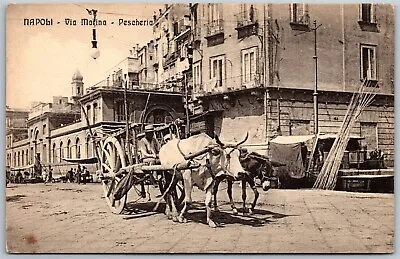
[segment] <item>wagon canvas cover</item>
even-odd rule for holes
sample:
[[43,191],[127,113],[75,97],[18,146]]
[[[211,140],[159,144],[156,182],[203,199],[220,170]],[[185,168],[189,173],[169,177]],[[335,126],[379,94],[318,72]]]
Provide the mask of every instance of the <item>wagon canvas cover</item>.
[[315,137],[312,135],[307,135],[303,136],[279,136],[270,142],[270,150],[271,160],[287,165],[274,169],[279,173],[284,173],[288,175],[292,178],[298,179],[305,176],[305,168],[303,167],[303,163],[301,153],[301,142],[307,142]]

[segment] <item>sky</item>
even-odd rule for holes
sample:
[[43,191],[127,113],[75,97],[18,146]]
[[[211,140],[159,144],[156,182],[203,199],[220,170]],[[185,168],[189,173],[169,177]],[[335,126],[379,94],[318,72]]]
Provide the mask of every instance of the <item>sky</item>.
[[[129,50],[137,44],[141,46],[150,41],[152,36],[152,26],[148,25],[138,26],[131,26],[119,25],[119,19],[152,21],[154,12],[163,7],[162,4],[93,4],[19,4],[9,5],[6,11],[6,105],[13,108],[29,108],[32,102],[51,102],[53,96],[71,96],[72,91],[71,83],[73,75],[77,69],[82,73],[85,89],[106,78],[107,71],[129,55]],[[98,47],[100,51],[100,57],[94,61],[91,57],[92,26],[81,25],[81,19],[85,18],[92,19],[85,8],[98,10],[97,19],[106,20],[107,26],[96,26],[97,33]],[[48,26],[37,25],[33,26],[24,25],[24,18],[44,18],[53,19],[53,26]],[[66,25],[65,19],[76,19],[77,26]]]

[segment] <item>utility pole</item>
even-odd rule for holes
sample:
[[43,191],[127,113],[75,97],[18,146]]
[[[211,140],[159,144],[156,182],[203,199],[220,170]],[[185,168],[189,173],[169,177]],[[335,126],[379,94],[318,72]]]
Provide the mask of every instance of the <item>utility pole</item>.
[[317,26],[317,22],[315,19],[313,23],[313,28],[307,31],[298,34],[294,36],[296,36],[312,31],[314,32],[314,55],[313,57],[315,65],[314,80],[313,104],[314,108],[314,134],[318,134],[319,130],[319,125],[318,127],[319,122],[318,117],[319,112],[318,111],[318,66],[317,45],[317,32],[318,28],[323,24],[321,24]]
[[185,131],[186,138],[189,137],[190,133],[190,127],[189,114],[189,110],[188,103],[189,105],[188,98],[189,98],[187,82],[187,75],[188,74],[184,73],[184,79],[183,84],[185,92],[185,102],[186,110],[185,108],[186,116],[186,133]]
[[267,150],[266,155],[269,156],[269,121],[268,123],[269,117],[268,110],[270,98],[270,95],[268,87],[268,82],[267,78],[268,78],[267,62],[268,38],[268,22],[269,16],[268,18],[269,11],[267,11],[268,4],[264,4],[263,11],[264,15],[263,30],[262,44],[263,48],[263,78],[262,78],[264,90],[264,112],[265,126],[264,124],[265,130],[265,140],[267,144]]
[[128,156],[129,164],[133,164],[133,158],[131,154],[129,132],[129,116],[128,112],[127,93],[127,89],[129,82],[129,76],[130,75],[126,74],[123,76],[125,77],[124,84],[124,104],[126,120],[126,134],[125,145],[126,151]]
[[319,130],[318,109],[318,65],[317,46],[317,29],[322,25],[317,26],[317,23],[315,19],[313,23],[314,27],[312,30],[314,31],[314,54],[313,58],[315,63],[315,81],[313,97],[314,107],[314,134],[318,134]]

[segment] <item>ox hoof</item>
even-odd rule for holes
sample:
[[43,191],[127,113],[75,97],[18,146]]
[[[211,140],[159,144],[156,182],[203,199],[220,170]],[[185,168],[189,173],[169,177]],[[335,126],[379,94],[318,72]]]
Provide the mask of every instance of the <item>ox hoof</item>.
[[172,219],[173,222],[178,222],[179,220],[177,216],[173,216]]
[[209,227],[214,228],[215,228],[218,226],[211,220],[210,219],[208,223]]
[[167,215],[167,219],[170,220],[172,219],[172,215]]
[[232,211],[233,215],[237,215],[238,213],[237,209],[235,208],[234,207]]
[[178,221],[181,223],[187,223],[187,219],[183,217],[178,217]]
[[253,215],[254,213],[255,212],[251,209],[249,209],[248,215]]

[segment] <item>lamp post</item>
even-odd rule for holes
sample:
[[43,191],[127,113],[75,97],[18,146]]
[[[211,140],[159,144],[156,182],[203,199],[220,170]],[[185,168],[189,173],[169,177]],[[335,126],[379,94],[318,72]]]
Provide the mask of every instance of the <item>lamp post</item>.
[[93,21],[92,38],[92,46],[93,52],[91,55],[91,57],[95,60],[100,56],[100,52],[98,49],[97,44],[96,27],[96,19],[98,10],[92,9],[91,10],[87,9],[86,9],[89,15],[93,15]]

